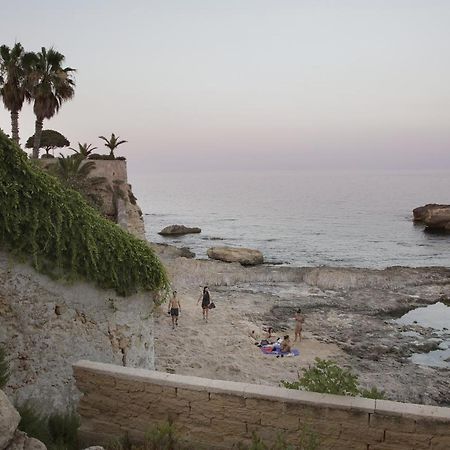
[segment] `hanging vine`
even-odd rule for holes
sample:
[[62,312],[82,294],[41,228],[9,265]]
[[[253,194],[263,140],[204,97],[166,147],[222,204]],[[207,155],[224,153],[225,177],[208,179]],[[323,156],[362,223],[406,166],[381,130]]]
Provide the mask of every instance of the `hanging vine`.
[[113,223],[103,218],[97,211],[90,207],[78,192],[63,187],[57,179],[41,170],[29,161],[24,153],[0,131],[0,246],[21,255],[29,256],[32,264],[37,270],[59,278],[63,277],[71,279],[80,277],[93,282],[103,288],[111,288],[121,295],[129,295],[138,291],[167,291],[169,283],[164,267],[147,243],[131,235]]

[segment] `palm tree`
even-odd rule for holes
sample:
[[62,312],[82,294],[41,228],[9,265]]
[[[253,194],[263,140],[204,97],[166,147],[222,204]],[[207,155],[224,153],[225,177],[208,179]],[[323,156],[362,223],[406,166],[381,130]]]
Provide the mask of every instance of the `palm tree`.
[[42,47],[41,52],[37,53],[30,77],[32,99],[34,100],[34,112],[36,117],[33,153],[33,158],[38,158],[42,128],[44,119],[49,119],[57,113],[63,102],[73,99],[75,83],[72,77],[73,69],[69,67],[63,68],[62,65],[66,57],[52,48],[48,50]]
[[118,146],[122,144],[128,142],[125,140],[119,140],[119,136],[116,137],[114,133],[112,133],[110,139],[107,139],[107,138],[103,136],[99,136],[99,138],[105,141],[104,145],[110,149],[110,157],[114,159],[115,158],[114,151]]
[[21,44],[17,42],[11,49],[5,45],[0,46],[0,92],[5,108],[10,111],[11,117],[12,139],[19,145],[19,114],[25,100],[30,101],[30,95],[27,84],[29,72],[32,65],[36,58],[35,54],[31,52],[25,52]]
[[58,157],[58,163],[55,167],[54,172],[61,180],[70,184],[71,182],[76,181],[80,181],[86,179],[95,167],[95,163],[91,161],[85,162],[79,158],[75,157],[75,155],[68,156],[66,157],[61,154],[59,159]]
[[79,149],[70,148],[70,150],[74,151],[76,155],[73,155],[81,159],[87,159],[88,157],[97,147],[93,147],[92,144],[88,144],[86,143],[82,144],[78,142],[78,145]]
[[96,188],[97,188],[105,184],[106,178],[102,177],[94,177],[90,176],[91,172],[95,169],[96,165],[94,161],[87,161],[74,155],[65,157],[61,153],[58,159],[58,163],[51,166],[49,169],[52,174],[59,178],[64,185],[79,192],[90,204],[100,210],[103,203],[102,198],[96,192]]

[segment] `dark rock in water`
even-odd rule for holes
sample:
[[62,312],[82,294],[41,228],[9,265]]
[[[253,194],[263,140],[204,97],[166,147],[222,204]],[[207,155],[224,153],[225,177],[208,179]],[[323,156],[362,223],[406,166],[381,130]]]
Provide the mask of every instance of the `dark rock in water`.
[[413,217],[414,221],[419,222],[420,222],[424,221],[429,211],[444,209],[448,209],[450,212],[450,205],[436,204],[432,203],[434,204],[427,204],[423,206],[415,208],[413,211]]
[[157,234],[159,234],[165,236],[176,236],[188,234],[192,234],[201,233],[201,229],[197,227],[187,227],[183,225],[171,225],[166,227]]
[[427,205],[414,209],[413,212],[415,222],[421,222],[425,224],[425,231],[431,233],[450,233],[450,205],[428,204]]
[[180,251],[179,256],[187,258],[195,258],[196,254],[193,252],[187,247],[183,247],[179,249]]
[[179,257],[191,258],[195,258],[195,253],[191,251],[188,247],[179,247],[165,243],[151,243],[151,247],[155,250],[159,257],[173,259]]

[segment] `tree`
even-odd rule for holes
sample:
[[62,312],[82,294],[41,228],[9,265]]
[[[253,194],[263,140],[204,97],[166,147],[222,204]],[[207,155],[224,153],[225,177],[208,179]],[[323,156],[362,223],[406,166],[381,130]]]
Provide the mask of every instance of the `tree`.
[[31,88],[31,95],[34,102],[33,108],[36,118],[33,151],[33,158],[38,158],[39,154],[40,143],[44,119],[49,119],[55,115],[59,110],[63,102],[73,99],[75,83],[71,75],[75,70],[69,67],[63,68],[62,65],[66,57],[52,48],[48,50],[42,47],[41,52],[37,53],[30,76]]
[[25,52],[21,44],[17,42],[11,49],[5,45],[0,46],[0,95],[6,109],[10,111],[11,117],[12,139],[19,145],[19,114],[25,100],[30,101],[30,93],[28,89],[28,77],[33,63],[36,59],[36,55],[31,52]]
[[98,209],[101,209],[102,204],[102,200],[95,192],[95,188],[105,183],[105,177],[90,177],[91,172],[95,169],[96,164],[92,161],[87,161],[74,155],[65,157],[61,153],[58,159],[58,163],[51,166],[49,169],[52,174],[59,178],[64,185],[77,191],[93,206]]
[[79,149],[69,148],[77,155],[73,155],[83,159],[87,159],[88,157],[97,147],[93,147],[92,144],[88,144],[86,143],[82,144],[78,142],[78,145]]
[[128,142],[125,140],[120,140],[119,136],[116,137],[114,133],[112,133],[110,139],[107,139],[107,138],[103,136],[99,136],[99,138],[105,141],[104,145],[110,149],[110,156],[111,158],[115,158],[114,151],[118,146],[122,144]]
[[[40,142],[40,147],[46,151],[47,157],[49,157],[49,151],[58,148],[66,147],[70,145],[70,143],[67,138],[57,131],[47,129],[49,130],[42,130]],[[29,137],[26,143],[25,148],[34,148],[35,134],[34,136]]]

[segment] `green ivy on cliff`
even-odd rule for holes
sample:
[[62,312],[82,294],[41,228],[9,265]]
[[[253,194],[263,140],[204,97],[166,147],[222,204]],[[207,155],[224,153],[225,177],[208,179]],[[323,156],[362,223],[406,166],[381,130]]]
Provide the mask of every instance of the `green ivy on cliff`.
[[54,177],[45,173],[29,161],[24,153],[0,130],[0,246],[21,255],[30,256],[32,265],[38,270],[57,277],[76,278],[81,277],[94,282],[102,288],[111,288],[121,295],[129,295],[140,290],[149,291],[167,290],[169,285],[165,269],[147,243],[131,235],[115,224],[101,217],[99,213],[87,204],[79,193],[65,187]]

